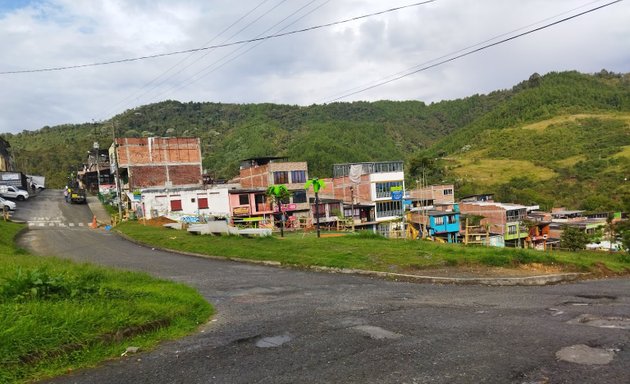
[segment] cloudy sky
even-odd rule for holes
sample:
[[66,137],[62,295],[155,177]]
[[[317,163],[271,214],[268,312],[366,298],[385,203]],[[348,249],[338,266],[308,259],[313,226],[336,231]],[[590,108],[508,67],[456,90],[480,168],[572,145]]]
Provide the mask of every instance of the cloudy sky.
[[[439,0],[320,29],[250,43],[106,65],[84,65],[130,59],[225,44],[346,20],[416,3],[409,0],[0,0],[0,132],[18,132],[66,123],[81,123],[108,119],[128,109],[165,100],[253,103],[266,102],[304,105],[357,100],[421,100],[429,103],[508,88],[536,73],[570,70],[593,73],[604,68],[616,72],[630,72],[630,1],[623,1],[528,35],[428,69],[422,69],[443,60],[611,2],[587,0]],[[83,67],[56,71],[37,71],[74,65]]]

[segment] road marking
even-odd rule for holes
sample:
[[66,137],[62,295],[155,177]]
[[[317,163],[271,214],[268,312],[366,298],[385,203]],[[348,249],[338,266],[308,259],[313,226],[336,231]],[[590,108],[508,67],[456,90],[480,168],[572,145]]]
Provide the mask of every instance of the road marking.
[[74,227],[76,225],[73,223],[69,223],[70,228],[71,227]]

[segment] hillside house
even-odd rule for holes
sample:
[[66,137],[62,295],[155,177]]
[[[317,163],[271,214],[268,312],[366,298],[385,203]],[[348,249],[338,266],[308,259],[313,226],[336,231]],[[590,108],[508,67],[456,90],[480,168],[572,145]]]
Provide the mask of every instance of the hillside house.
[[[285,157],[261,157],[252,158],[241,161],[239,172],[239,176],[236,180],[240,185],[241,189],[230,191],[230,208],[235,221],[252,220],[262,220],[272,216],[277,221],[281,220],[280,212],[284,213],[286,222],[300,220],[304,223],[310,215],[310,206],[304,186],[308,178],[308,166],[306,162],[291,162]],[[285,185],[291,194],[290,198],[279,207],[272,206],[266,195],[267,188],[272,185]]]
[[193,187],[202,185],[202,161],[199,138],[172,137],[149,137],[147,138],[117,138],[114,144],[109,148],[109,158],[115,160],[111,163],[111,173],[115,172],[116,163],[118,164],[122,190],[130,192],[138,189],[149,188],[157,188],[168,189],[176,187]]
[[[413,225],[419,232],[419,238],[429,238],[440,241],[451,243],[458,243],[460,228],[460,215],[458,206],[456,203],[452,209],[424,209],[414,208],[408,216],[409,220],[408,225]],[[439,207],[446,207],[444,204]]]
[[77,172],[77,175],[83,187],[94,193],[106,193],[110,191],[114,191],[116,187],[115,184],[114,175],[110,172],[111,168],[108,149],[96,149],[88,152],[86,163],[84,164],[82,169]]
[[528,235],[528,230],[520,223],[526,218],[527,212],[527,207],[522,205],[485,201],[466,202],[460,201],[459,205],[462,213],[469,215],[482,216],[483,218],[480,222],[481,226],[487,226],[489,233],[498,235],[503,237],[504,245],[518,247],[522,246],[524,240]]
[[413,189],[408,191],[408,195],[406,198],[412,202],[412,207],[416,208],[419,207],[432,207],[436,205],[453,204],[455,203],[454,194],[454,185],[449,184],[447,185],[432,185],[420,188]]
[[401,236],[403,230],[402,226],[404,186],[404,170],[402,161],[387,161],[383,162],[349,163],[333,165],[333,177],[331,185],[319,193],[324,197],[338,199],[344,202],[344,215],[353,219],[356,229],[368,229],[389,237]]
[[144,188],[140,194],[132,194],[132,206],[135,213],[138,218],[144,217],[148,219],[165,216],[171,219],[186,222],[197,222],[203,218],[219,217],[224,218],[230,216],[230,210],[228,194],[232,185],[225,184],[206,188],[193,187],[167,188]]

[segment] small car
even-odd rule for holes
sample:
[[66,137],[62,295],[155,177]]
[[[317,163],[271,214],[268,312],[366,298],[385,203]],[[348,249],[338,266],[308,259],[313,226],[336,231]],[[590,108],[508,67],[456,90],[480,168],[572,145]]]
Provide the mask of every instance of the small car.
[[2,197],[0,197],[0,210],[16,211],[16,203],[12,201],[5,199]]

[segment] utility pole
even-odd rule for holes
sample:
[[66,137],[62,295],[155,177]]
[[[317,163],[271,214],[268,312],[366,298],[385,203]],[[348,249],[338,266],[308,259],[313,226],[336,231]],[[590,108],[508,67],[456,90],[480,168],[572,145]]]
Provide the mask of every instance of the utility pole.
[[100,155],[99,150],[99,144],[96,140],[93,144],[93,147],[95,151],[96,161],[97,181],[97,197],[100,197],[100,168],[99,159]]
[[119,167],[117,151],[118,146],[116,142],[116,136],[115,132],[116,128],[114,119],[112,121],[112,132],[114,152],[115,179],[117,188],[118,200],[118,204],[119,220],[122,221],[122,193],[120,176],[119,171]]
[[351,196],[351,226],[353,234],[355,232],[354,213],[354,186],[352,185],[350,186]]

